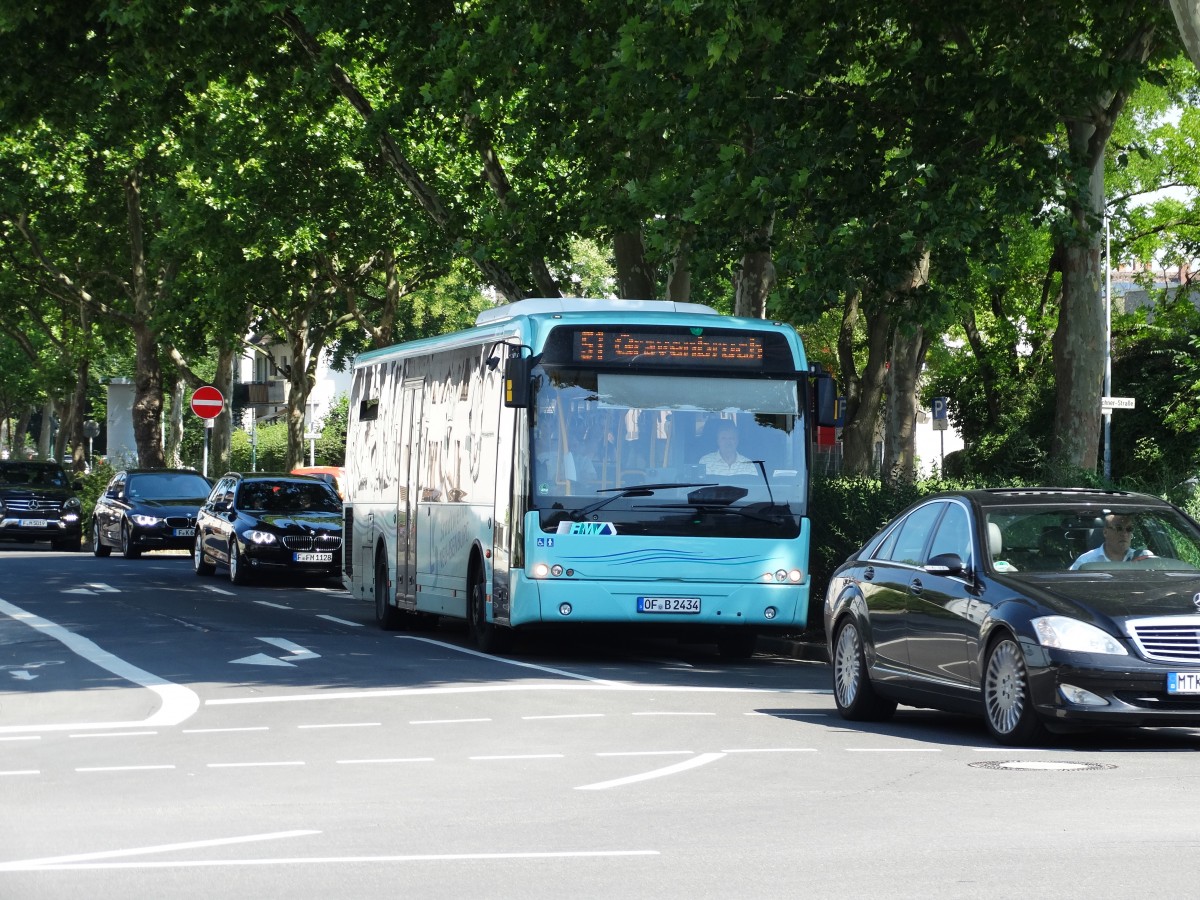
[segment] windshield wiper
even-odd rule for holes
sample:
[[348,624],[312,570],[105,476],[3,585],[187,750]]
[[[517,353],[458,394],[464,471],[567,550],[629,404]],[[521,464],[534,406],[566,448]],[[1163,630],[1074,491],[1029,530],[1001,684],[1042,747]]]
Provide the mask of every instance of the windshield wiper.
[[657,483],[655,484],[633,485],[617,488],[598,489],[596,493],[613,493],[613,496],[606,497],[581,509],[570,511],[567,516],[574,521],[582,521],[588,516],[614,501],[626,497],[637,497],[652,496],[656,490],[687,488],[699,488],[716,487],[716,483]]

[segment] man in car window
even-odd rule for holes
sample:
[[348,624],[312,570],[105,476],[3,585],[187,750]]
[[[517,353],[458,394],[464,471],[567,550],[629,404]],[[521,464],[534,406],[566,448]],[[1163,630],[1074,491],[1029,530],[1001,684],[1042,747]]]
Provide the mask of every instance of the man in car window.
[[1135,549],[1132,545],[1135,520],[1132,516],[1115,514],[1109,514],[1104,517],[1103,540],[1101,545],[1080,555],[1069,568],[1073,570],[1078,569],[1085,564],[1099,562],[1126,562],[1147,559],[1155,555],[1145,548]]

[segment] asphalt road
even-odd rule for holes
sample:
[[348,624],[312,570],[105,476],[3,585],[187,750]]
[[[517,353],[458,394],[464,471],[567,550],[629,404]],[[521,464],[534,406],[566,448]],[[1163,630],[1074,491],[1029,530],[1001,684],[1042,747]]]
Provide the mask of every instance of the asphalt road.
[[385,634],[374,627],[371,608],[331,585],[273,584],[234,587],[225,579],[195,577],[187,557],[151,554],[131,562],[0,544],[0,898],[617,897],[1127,897],[1135,893],[1190,894],[1195,878],[1189,831],[1199,732],[1177,729],[1078,736],[1045,748],[999,749],[973,719],[905,709],[890,724],[863,726],[836,717],[826,665],[763,652],[743,663],[720,662],[711,648],[617,638],[544,637],[503,658],[477,653],[460,628]]

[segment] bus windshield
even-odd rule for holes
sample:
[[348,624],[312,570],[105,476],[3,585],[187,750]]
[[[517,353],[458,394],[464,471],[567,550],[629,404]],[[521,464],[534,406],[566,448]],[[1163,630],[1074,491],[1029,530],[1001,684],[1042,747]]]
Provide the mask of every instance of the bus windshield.
[[794,378],[720,377],[554,367],[536,370],[535,401],[531,410],[532,508],[539,511],[543,532],[565,531],[578,521],[608,523],[617,534],[790,538],[798,535],[807,497],[806,445],[799,384]]

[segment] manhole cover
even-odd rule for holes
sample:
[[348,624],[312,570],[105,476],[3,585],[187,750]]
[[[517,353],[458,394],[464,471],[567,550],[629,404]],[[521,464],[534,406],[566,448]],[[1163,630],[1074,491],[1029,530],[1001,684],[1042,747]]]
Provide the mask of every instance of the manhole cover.
[[1114,765],[1085,762],[1061,761],[1017,761],[978,762],[968,763],[971,767],[996,770],[1036,771],[1093,771],[1115,769]]

